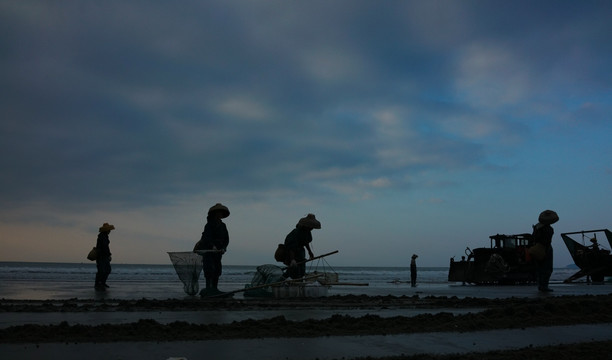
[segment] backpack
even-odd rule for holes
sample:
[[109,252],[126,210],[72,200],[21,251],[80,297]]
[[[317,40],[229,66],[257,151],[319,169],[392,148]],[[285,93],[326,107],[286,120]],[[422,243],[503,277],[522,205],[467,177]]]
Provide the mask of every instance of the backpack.
[[274,257],[274,258],[277,262],[281,262],[286,264],[288,262],[289,254],[288,250],[284,244],[278,244],[278,246],[275,252]]

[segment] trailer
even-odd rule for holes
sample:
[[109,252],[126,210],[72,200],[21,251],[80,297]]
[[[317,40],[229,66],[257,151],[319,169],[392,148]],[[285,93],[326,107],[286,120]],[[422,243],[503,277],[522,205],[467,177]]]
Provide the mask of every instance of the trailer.
[[[587,282],[592,281],[596,283],[603,282],[606,276],[612,276],[612,256],[609,249],[598,242],[597,235],[604,235],[606,238],[610,247],[612,247],[612,233],[607,229],[601,229],[597,230],[591,230],[563,233],[562,232],[561,236],[574,262],[581,270],[563,281],[568,283],[586,276]],[[571,238],[570,236],[581,235],[581,243]]]

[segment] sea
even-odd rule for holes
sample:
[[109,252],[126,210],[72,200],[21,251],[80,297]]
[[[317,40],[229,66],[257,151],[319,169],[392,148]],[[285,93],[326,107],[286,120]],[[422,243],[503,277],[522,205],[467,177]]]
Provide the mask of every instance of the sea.
[[[43,300],[47,299],[92,298],[99,298],[100,294],[93,292],[93,286],[96,270],[95,263],[4,262],[0,262],[0,299]],[[334,286],[329,294],[378,295],[438,294],[453,296],[453,289],[464,284],[448,282],[448,267],[418,267],[417,287],[411,289],[409,267],[308,267],[306,271],[314,271],[337,274],[339,282],[345,285]],[[187,296],[183,290],[183,286],[172,264],[112,264],[112,272],[108,281],[111,287],[104,295],[115,299],[136,298],[153,298],[157,299],[180,298]],[[242,289],[253,280],[257,266],[251,265],[224,265],[219,288],[225,291],[233,291]],[[562,284],[564,280],[576,272],[572,267],[554,269],[550,284]],[[200,284],[204,281],[201,275]]]
[[[20,280],[37,281],[90,281],[96,273],[95,263],[52,263],[30,262],[0,262],[0,281]],[[409,267],[328,267],[321,268],[311,268],[310,271],[335,272],[343,282],[359,283],[385,283],[391,281],[410,281]],[[110,279],[116,282],[129,282],[138,281],[171,283],[180,281],[172,264],[164,265],[136,264],[112,264],[112,273]],[[241,284],[250,283],[256,272],[256,265],[223,265],[222,281],[231,284]],[[447,283],[448,267],[420,267],[418,271],[419,281],[425,283]]]

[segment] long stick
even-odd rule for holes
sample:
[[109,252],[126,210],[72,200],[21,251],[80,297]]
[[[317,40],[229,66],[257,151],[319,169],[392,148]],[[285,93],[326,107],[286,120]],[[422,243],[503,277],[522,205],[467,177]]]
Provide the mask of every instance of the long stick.
[[336,286],[340,286],[344,285],[349,286],[369,286],[369,283],[358,283],[340,282],[328,282],[330,283],[326,283],[323,285]]
[[[314,258],[307,259],[296,263],[296,265],[302,264],[308,262],[325,257],[331,255],[335,254],[339,252],[340,251],[337,250],[321,255],[313,257]],[[285,269],[287,269],[287,267],[282,268]]]
[[325,257],[330,255],[335,254],[339,252],[340,251],[337,250],[324,254],[317,256],[314,257],[306,260],[303,262],[306,262],[314,260]]
[[224,250],[219,250],[211,249],[209,250],[195,250],[192,252],[202,255],[206,253],[214,253],[221,252]]

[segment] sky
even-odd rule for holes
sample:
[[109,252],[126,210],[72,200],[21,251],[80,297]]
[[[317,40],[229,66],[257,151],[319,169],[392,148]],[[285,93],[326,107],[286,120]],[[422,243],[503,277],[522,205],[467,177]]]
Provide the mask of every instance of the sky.
[[313,212],[323,227],[313,231],[314,255],[339,250],[326,259],[331,266],[409,266],[410,256],[416,252],[419,266],[448,266],[451,257],[460,258],[467,248],[489,247],[489,235],[530,233],[541,211],[549,208],[560,214],[553,240],[556,268],[573,263],[560,233],[612,227],[612,26],[610,1],[233,1],[44,1],[0,0],[0,247],[0,261],[84,262],[104,221],[116,225],[110,237],[114,263],[170,264],[167,252],[192,250],[203,229],[208,208],[220,202],[229,208],[230,244],[222,262],[228,265],[274,264],[273,253],[302,216]]

